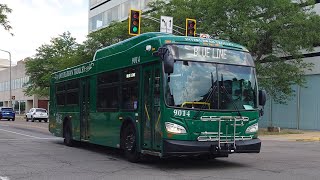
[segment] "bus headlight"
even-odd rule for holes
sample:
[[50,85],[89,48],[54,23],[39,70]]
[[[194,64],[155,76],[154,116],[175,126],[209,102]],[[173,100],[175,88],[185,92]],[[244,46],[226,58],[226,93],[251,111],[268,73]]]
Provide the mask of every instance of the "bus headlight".
[[246,129],[246,133],[254,133],[258,131],[258,123],[256,123],[250,126]]
[[166,122],[165,121],[165,125],[167,132],[177,134],[182,134],[186,133],[186,129],[182,126],[174,123]]

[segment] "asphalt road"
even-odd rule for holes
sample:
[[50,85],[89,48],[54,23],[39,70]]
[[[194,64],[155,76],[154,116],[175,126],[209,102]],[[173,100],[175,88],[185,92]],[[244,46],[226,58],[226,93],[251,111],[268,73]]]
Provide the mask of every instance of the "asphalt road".
[[63,145],[63,139],[51,136],[47,129],[48,123],[29,122],[19,121],[12,122],[0,121],[0,180],[52,179],[57,180],[69,179],[84,180],[98,179],[153,180],[161,179],[165,180],[178,179],[198,179],[209,180],[213,179],[232,180],[256,179],[263,180],[278,179],[299,180],[320,179],[320,142],[300,142],[269,140],[264,140],[261,154],[233,154],[226,158],[211,160],[171,159],[160,160],[155,159],[136,164],[127,162],[123,157],[120,151],[113,149],[88,144],[77,147],[67,147]]

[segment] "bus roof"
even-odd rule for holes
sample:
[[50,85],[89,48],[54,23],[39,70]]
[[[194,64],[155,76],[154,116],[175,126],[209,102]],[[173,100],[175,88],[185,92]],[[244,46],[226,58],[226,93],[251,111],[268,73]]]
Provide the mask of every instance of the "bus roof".
[[242,50],[243,51],[248,51],[246,48],[238,44],[223,40],[219,40],[203,38],[198,37],[176,36],[171,34],[158,32],[148,32],[150,33],[145,33],[128,39],[117,43],[110,46],[105,47],[101,49],[97,50],[94,56],[93,61],[120,53],[124,52],[134,47],[143,42],[156,38],[160,41],[160,44],[166,44],[170,43],[177,44],[202,45],[207,46],[222,47],[230,49]]

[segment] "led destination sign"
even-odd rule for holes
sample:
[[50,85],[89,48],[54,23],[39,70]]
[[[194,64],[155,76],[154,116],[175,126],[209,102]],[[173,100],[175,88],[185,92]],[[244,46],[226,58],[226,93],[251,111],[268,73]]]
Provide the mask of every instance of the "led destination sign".
[[220,63],[234,64],[241,65],[253,66],[254,64],[251,55],[247,52],[240,51],[228,49],[211,47],[201,46],[179,45],[168,45],[171,53],[173,54],[174,59],[188,60],[197,61],[208,61]]

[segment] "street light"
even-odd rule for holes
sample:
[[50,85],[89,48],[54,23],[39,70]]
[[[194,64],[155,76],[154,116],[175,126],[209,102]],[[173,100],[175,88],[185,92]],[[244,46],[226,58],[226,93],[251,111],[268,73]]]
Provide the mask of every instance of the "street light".
[[11,81],[11,53],[8,51],[0,49],[0,51],[1,51],[5,52],[9,54],[10,68],[9,67],[10,70],[9,75],[10,73],[9,77],[10,75],[9,82],[9,87],[10,85],[9,89],[10,93],[9,91],[10,96],[9,101],[9,107],[12,107],[12,96]]

